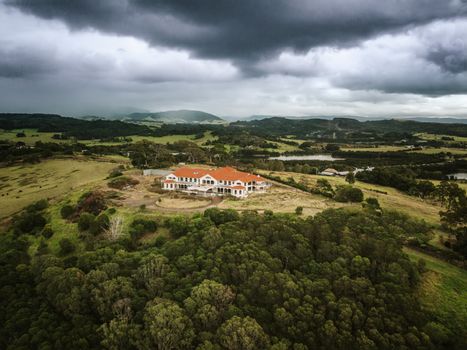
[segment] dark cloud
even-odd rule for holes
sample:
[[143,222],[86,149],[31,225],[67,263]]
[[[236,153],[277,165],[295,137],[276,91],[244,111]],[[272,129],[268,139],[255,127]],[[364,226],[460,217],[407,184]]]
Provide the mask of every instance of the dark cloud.
[[467,4],[462,0],[388,0],[384,1],[362,0],[257,0],[253,1],[221,0],[202,1],[182,0],[161,1],[151,0],[7,0],[7,4],[44,18],[62,20],[72,28],[92,28],[108,32],[139,37],[154,45],[160,45],[187,49],[195,55],[211,58],[230,59],[247,71],[252,60],[271,55],[286,49],[303,52],[314,46],[327,45],[345,45],[378,33],[426,23],[438,19],[447,19],[467,15]]
[[55,70],[54,65],[46,58],[46,53],[39,50],[35,51],[32,51],[28,48],[4,49],[0,44],[0,77],[9,78],[34,78],[44,74],[51,73]]
[[[446,71],[455,74],[467,72],[467,47],[464,43],[459,41],[457,44],[447,48],[442,46],[441,45],[437,47],[432,49],[427,56],[427,59],[441,67]],[[467,35],[467,33],[463,34]]]

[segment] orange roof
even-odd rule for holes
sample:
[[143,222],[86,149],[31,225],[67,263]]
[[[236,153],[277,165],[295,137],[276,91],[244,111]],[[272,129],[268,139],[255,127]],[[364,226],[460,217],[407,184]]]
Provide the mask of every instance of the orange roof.
[[230,181],[234,181],[239,180],[243,182],[260,181],[265,181],[261,176],[243,172],[237,170],[231,167],[224,167],[216,169],[201,169],[184,167],[176,170],[173,174],[178,177],[200,178],[208,174],[217,180]]
[[184,167],[176,170],[173,174],[178,177],[201,178],[199,177],[201,177],[207,174],[208,174],[209,170],[193,168]]
[[243,190],[246,188],[243,186],[232,186],[232,189]]
[[175,183],[175,181],[173,180],[165,180],[164,183]]

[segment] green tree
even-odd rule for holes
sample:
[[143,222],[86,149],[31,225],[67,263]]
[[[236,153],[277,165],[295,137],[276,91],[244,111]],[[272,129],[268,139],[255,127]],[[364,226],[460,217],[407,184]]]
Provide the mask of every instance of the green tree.
[[172,301],[160,299],[155,299],[147,304],[144,315],[144,322],[151,344],[160,350],[186,349],[190,348],[195,335],[191,321],[186,315],[182,308]]
[[346,175],[345,180],[347,182],[350,184],[354,184],[355,182],[355,176],[353,172],[352,171],[348,171],[350,172]]
[[256,321],[256,320],[248,316],[243,318],[236,316],[234,316],[223,324],[218,331],[218,340],[220,344],[224,349],[235,350],[245,350],[266,349],[270,343],[269,338],[260,325]]

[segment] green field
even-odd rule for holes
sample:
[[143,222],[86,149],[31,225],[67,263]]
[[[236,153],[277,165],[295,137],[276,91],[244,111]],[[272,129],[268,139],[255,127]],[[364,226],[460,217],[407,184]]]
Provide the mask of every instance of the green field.
[[[206,132],[202,138],[196,139],[195,138],[196,135],[171,135],[158,137],[154,136],[143,136],[135,135],[127,136],[132,139],[132,143],[144,140],[150,141],[151,142],[163,144],[172,143],[179,141],[190,141],[195,143],[201,145],[207,141],[217,139],[211,132]],[[91,146],[98,145],[112,146],[113,145],[121,145],[123,142],[101,142],[98,140],[83,140],[78,142],[80,142]]]
[[[39,132],[34,129],[26,129],[4,130],[0,129],[0,140],[6,140],[16,142],[22,141],[28,145],[34,145],[38,141],[45,142],[66,143],[70,143],[72,140],[61,140],[53,139],[52,136],[57,133],[47,132]],[[16,134],[20,132],[24,132],[26,136],[24,137],[17,137]]]
[[[454,142],[460,141],[463,142],[467,142],[467,137],[456,136],[450,135],[438,134],[422,133],[418,133],[414,135],[417,136],[422,139],[429,140],[441,140],[443,136],[444,137],[450,137],[454,139]],[[448,142],[450,141],[445,141]]]
[[109,174],[110,170],[116,167],[118,163],[107,161],[81,160],[73,158],[67,159],[56,159],[44,161],[38,164],[34,164],[15,166],[0,168],[0,219],[17,212],[27,205],[44,198],[53,198],[60,197],[85,185],[102,180]]
[[467,342],[467,271],[456,267],[448,263],[423,253],[405,247],[404,250],[413,261],[424,260],[428,271],[423,275],[423,279],[419,291],[423,307],[430,311],[435,317],[439,323],[446,325],[451,329],[456,331],[456,336],[462,336]]
[[341,150],[344,151],[365,152],[388,152],[405,151],[408,149],[407,148],[403,146],[402,146],[380,145],[382,146],[372,147],[342,147]]

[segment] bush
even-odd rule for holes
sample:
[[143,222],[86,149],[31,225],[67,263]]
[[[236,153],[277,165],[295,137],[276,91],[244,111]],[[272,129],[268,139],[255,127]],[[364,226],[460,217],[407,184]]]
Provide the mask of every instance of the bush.
[[116,209],[114,208],[109,208],[108,210],[108,214],[112,215],[116,213]]
[[210,218],[212,222],[214,222],[217,226],[228,222],[237,220],[239,219],[239,215],[237,211],[233,210],[234,209],[221,210],[217,208],[209,208],[204,211],[204,216]]
[[360,189],[353,187],[349,185],[344,185],[346,186],[338,186],[335,194],[334,199],[339,202],[362,202],[363,200],[363,193]]
[[169,228],[170,231],[174,238],[179,238],[185,235],[189,232],[190,228],[191,227],[189,218],[182,216],[175,216],[173,217],[167,218],[165,222],[166,227]]
[[19,235],[20,234],[25,234],[29,233],[33,234],[41,231],[47,222],[43,215],[41,213],[35,212],[26,211],[13,218],[13,222],[14,232]]
[[37,212],[45,210],[48,206],[48,202],[46,199],[42,199],[32,204],[27,207],[26,208],[27,211],[32,212]]
[[167,238],[163,236],[158,236],[155,240],[154,245],[159,248],[163,246],[167,241]]
[[76,209],[76,213],[80,214],[80,213],[84,212],[93,213],[96,217],[99,213],[107,208],[105,199],[103,193],[99,191],[91,191],[93,192],[88,192],[82,195],[79,200]]
[[101,214],[90,224],[89,229],[90,233],[94,235],[97,235],[101,233],[106,229],[109,227],[110,222],[109,217],[105,214]]
[[54,232],[50,226],[48,225],[46,225],[43,229],[41,233],[44,238],[48,239],[52,237],[54,233]]
[[301,206],[297,206],[299,207],[296,207],[295,211],[296,215],[302,215],[303,211],[303,207]]
[[66,255],[75,251],[76,250],[76,246],[75,245],[72,241],[67,238],[64,238],[59,241],[60,250],[60,254],[62,255]]
[[117,169],[113,169],[110,173],[107,178],[112,179],[110,178],[115,178],[123,175],[123,174],[120,169],[116,168]]
[[68,219],[74,213],[75,209],[72,205],[67,204],[62,207],[60,211],[61,217],[64,219]]
[[84,231],[90,229],[91,225],[93,224],[95,220],[95,216],[92,214],[85,212],[81,214],[78,221],[78,228],[80,231]]
[[146,233],[155,232],[157,229],[157,224],[156,222],[152,220],[143,219],[139,218],[141,219],[136,219],[131,223],[130,228],[130,236],[133,241],[138,240],[142,235]]
[[108,182],[108,186],[112,188],[118,189],[122,189],[126,187],[130,187],[134,186],[139,183],[139,181],[133,178],[125,176],[122,176],[114,178]]

